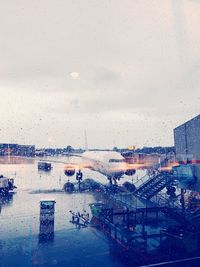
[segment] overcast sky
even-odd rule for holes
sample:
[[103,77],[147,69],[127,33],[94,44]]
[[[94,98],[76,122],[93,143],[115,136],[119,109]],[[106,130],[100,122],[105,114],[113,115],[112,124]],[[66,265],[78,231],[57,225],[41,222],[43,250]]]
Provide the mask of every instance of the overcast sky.
[[1,120],[0,129],[0,142],[8,142],[34,144],[38,147],[49,146],[65,147],[69,144],[75,147],[85,147],[84,131],[86,130],[89,147],[110,148],[114,146],[123,147],[133,144],[137,147],[163,145],[173,145],[173,128],[200,113],[200,1],[195,0],[64,0],[0,0],[0,112]]

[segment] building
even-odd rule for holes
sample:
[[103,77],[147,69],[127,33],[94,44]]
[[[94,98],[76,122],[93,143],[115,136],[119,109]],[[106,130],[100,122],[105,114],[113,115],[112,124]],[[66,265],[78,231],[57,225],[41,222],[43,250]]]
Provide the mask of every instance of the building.
[[24,156],[34,156],[35,154],[35,146],[33,145],[17,145],[17,154],[15,155]]
[[179,163],[184,163],[192,164],[193,168],[193,174],[197,181],[196,184],[196,188],[199,192],[200,190],[200,115],[199,115],[179,126],[174,129],[174,140],[175,146],[176,158]]
[[18,146],[17,144],[1,143],[0,146],[0,156],[12,155],[16,155],[17,151],[17,146]]
[[6,155],[15,156],[34,156],[35,154],[35,146],[33,145],[21,145],[15,144],[4,143],[0,144],[0,156],[8,156]]
[[176,157],[178,161],[186,161],[195,160],[200,163],[200,115],[198,115],[198,116],[188,121],[174,129],[174,141],[175,145]]

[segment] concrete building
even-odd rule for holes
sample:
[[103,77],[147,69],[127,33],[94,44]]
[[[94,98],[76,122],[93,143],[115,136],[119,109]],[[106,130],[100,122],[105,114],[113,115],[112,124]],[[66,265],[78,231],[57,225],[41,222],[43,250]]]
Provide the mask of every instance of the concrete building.
[[16,155],[23,156],[34,156],[35,154],[35,146],[33,145],[17,145],[17,151]]
[[17,151],[17,146],[18,146],[17,144],[1,143],[0,146],[0,156],[12,155],[16,155]]
[[200,164],[200,115],[199,115],[194,118],[188,121],[174,129],[174,141],[175,145],[176,157],[178,161],[193,160],[199,161]]
[[199,115],[188,121],[174,129],[174,140],[175,146],[176,158],[179,163],[192,163],[193,171],[194,169],[193,173],[196,179],[196,186],[195,186],[198,191],[200,191],[200,115]]
[[0,156],[8,156],[6,155],[15,156],[34,156],[35,154],[35,146],[33,145],[21,145],[15,144],[4,143],[0,144]]

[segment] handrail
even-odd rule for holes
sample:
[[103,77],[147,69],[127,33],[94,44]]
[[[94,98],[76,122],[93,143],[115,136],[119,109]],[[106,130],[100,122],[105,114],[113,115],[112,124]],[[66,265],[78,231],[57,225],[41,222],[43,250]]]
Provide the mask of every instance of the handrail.
[[[146,173],[144,176],[143,176],[133,184],[137,187],[138,183],[139,185],[139,186],[143,184],[148,180],[149,180],[151,176],[150,175]],[[148,177],[148,179],[144,181],[145,176],[146,177]]]
[[157,205],[159,206],[163,206],[163,204],[166,206],[170,207],[171,206],[173,208],[180,208],[180,204],[177,202],[177,198],[176,200],[169,201],[169,199],[170,198],[166,197],[166,192],[165,195],[160,193],[159,193],[153,197],[154,198],[151,198],[155,200]]
[[[140,178],[134,185],[139,184],[137,183],[141,182],[137,188],[136,190],[140,188],[140,185],[142,187],[143,186],[149,182],[151,180],[155,178],[161,176],[159,175],[163,175],[159,172],[156,173],[151,175],[149,174],[147,174]],[[148,179],[147,179],[143,182],[144,177],[148,177]]]

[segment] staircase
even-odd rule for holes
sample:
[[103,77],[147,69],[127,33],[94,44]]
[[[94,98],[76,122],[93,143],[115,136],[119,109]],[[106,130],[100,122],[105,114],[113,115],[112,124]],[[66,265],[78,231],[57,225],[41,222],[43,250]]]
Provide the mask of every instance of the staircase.
[[172,175],[159,173],[150,178],[144,183],[137,188],[134,193],[134,195],[143,199],[149,200],[150,199],[158,193],[164,188],[168,185],[169,185],[172,180],[172,177],[170,176]]
[[193,225],[191,221],[187,218],[186,214],[183,213],[179,210],[177,210],[173,208],[167,208],[162,211],[167,214],[173,219],[179,223],[186,228],[191,228],[192,224]]

